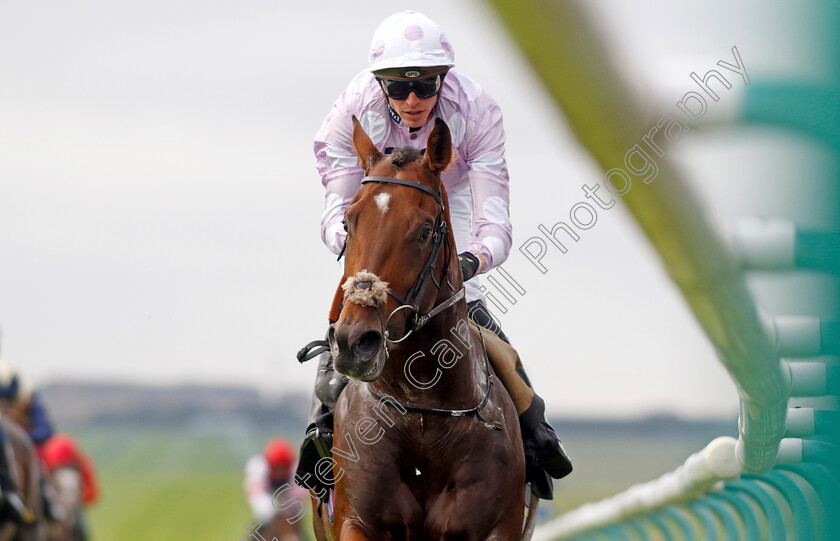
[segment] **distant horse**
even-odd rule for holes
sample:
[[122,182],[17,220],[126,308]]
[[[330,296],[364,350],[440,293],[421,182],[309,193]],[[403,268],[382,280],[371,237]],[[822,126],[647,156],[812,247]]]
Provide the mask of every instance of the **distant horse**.
[[16,484],[26,506],[34,515],[35,522],[32,526],[20,527],[7,521],[0,524],[0,541],[42,541],[45,533],[43,521],[42,496],[40,486],[40,478],[41,474],[37,456],[31,440],[25,430],[8,417],[0,414],[0,424],[5,435],[6,445],[0,446],[0,451],[7,454],[7,462],[12,469],[10,473]]
[[269,522],[260,529],[259,534],[267,541],[300,541],[306,538],[300,531],[299,523],[294,523],[288,520],[289,516],[279,513]]
[[85,541],[87,537],[87,529],[83,512],[85,506],[96,501],[99,494],[92,461],[79,447],[74,438],[66,433],[55,434],[42,444],[39,451],[47,471],[44,489],[48,494],[53,517],[49,524],[49,541]]
[[449,128],[438,118],[429,136],[424,155],[411,147],[399,148],[387,157],[380,153],[354,117],[353,141],[366,175],[345,215],[346,245],[341,314],[328,332],[336,370],[352,378],[336,405],[332,469],[326,462],[316,472],[331,475],[335,483],[330,505],[316,505],[315,531],[318,539],[365,540],[520,540],[523,530],[525,464],[517,413],[503,385],[493,385],[494,377],[482,340],[470,331],[460,267],[455,254],[446,194],[439,176],[453,157]]

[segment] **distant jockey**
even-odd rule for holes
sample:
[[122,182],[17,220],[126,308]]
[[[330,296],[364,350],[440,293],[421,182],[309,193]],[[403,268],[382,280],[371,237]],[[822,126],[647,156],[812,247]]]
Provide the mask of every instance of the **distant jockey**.
[[[77,467],[80,474],[82,483],[81,490],[84,503],[89,504],[97,499],[98,489],[91,460],[79,450],[77,445],[70,436],[63,434],[54,435],[54,430],[38,393],[34,391],[28,379],[19,374],[16,368],[6,361],[0,360],[0,410],[24,428],[32,440],[46,472],[51,473],[56,467],[69,466]],[[49,518],[57,520],[61,512],[49,496],[45,502],[45,510]],[[52,490],[42,486],[43,494],[54,494]]]
[[[246,464],[244,486],[248,503],[256,520],[263,525],[268,525],[279,519],[292,519],[296,510],[285,504],[295,497],[304,493],[295,485],[292,478],[296,468],[295,452],[287,440],[280,438],[274,438],[267,443],[262,453],[251,458]],[[290,520],[283,526],[297,532],[296,521]]]
[[29,434],[36,447],[43,445],[53,434],[53,428],[38,394],[34,392],[29,381],[18,373],[15,367],[6,361],[0,359],[0,409],[24,428]]
[[78,446],[73,438],[66,434],[55,434],[38,449],[48,474],[55,486],[55,492],[50,496],[63,504],[67,512],[71,513],[72,539],[81,541],[89,539],[87,522],[83,512],[85,507],[95,502],[98,498],[99,491],[92,460]]
[[45,442],[39,450],[44,463],[50,474],[61,468],[71,468],[77,470],[81,478],[81,500],[84,505],[89,505],[97,501],[99,494],[99,490],[92,461],[88,455],[81,451],[73,438],[69,435],[60,433],[55,435]]

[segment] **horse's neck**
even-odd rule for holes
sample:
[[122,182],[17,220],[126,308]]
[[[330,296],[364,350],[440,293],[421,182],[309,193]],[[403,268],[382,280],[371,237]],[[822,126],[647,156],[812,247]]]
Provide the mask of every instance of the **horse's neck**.
[[[469,329],[469,321],[466,301],[462,299],[454,305],[435,316],[410,339],[394,348],[379,379],[372,384],[377,391],[416,406],[443,409],[468,409],[474,407],[486,391],[486,370],[490,369],[485,364],[482,344],[475,339]],[[459,265],[456,255],[445,262],[448,266],[440,280],[441,287],[433,305],[438,306],[448,298],[447,291],[455,295],[464,285],[456,278]],[[444,220],[451,225],[448,198],[445,188],[441,183],[440,187],[444,208]],[[453,232],[450,227],[448,234],[449,247],[453,250],[456,245]],[[444,252],[439,255],[439,262],[443,262]],[[454,291],[449,290],[447,283],[452,283]]]
[[374,385],[376,391],[417,406],[444,409],[466,409],[474,407],[485,391],[485,369],[482,345],[474,339],[470,331],[466,303],[462,299],[457,304],[434,317],[411,339],[393,349],[381,376]]

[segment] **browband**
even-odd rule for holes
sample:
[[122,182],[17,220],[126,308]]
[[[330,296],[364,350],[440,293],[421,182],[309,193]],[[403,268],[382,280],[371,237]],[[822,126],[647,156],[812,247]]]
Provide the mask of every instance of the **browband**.
[[384,183],[397,184],[418,189],[432,196],[441,207],[443,207],[443,203],[440,194],[435,192],[426,186],[418,182],[394,178],[393,177],[373,176],[366,176],[362,179],[361,184],[372,183]]

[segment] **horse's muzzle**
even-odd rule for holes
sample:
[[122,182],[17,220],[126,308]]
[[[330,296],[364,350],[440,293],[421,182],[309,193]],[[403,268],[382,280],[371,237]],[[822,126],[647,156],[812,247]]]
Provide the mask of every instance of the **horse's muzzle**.
[[384,366],[385,353],[384,348],[384,339],[380,331],[367,328],[361,329],[354,325],[337,323],[330,326],[328,336],[335,370],[353,379],[364,381],[373,381],[378,378]]

